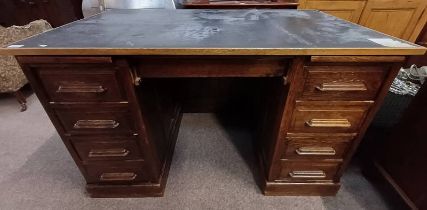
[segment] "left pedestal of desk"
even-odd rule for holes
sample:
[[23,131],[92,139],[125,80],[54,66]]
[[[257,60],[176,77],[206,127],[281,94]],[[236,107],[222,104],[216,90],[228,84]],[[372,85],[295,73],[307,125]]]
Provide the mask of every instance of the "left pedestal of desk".
[[178,110],[174,116],[170,115],[177,126],[172,126],[168,135],[160,129],[152,129],[149,122],[149,117],[145,117],[145,113],[150,116],[150,110],[144,110],[144,101],[143,96],[135,85],[131,69],[126,60],[116,60],[110,57],[86,57],[18,56],[17,58],[33,88],[71,155],[87,182],[87,190],[91,197],[131,197],[162,196],[164,191],[181,115]]

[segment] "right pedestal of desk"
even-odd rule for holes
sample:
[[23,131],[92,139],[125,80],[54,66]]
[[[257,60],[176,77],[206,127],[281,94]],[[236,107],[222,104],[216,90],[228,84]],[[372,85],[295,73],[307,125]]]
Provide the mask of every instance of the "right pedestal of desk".
[[313,56],[311,57],[295,57],[286,76],[283,88],[283,101],[270,116],[265,117],[265,124],[270,123],[276,124],[278,126],[264,126],[277,130],[269,131],[264,131],[266,137],[268,132],[277,133],[273,136],[268,138],[260,138],[258,142],[260,164],[265,178],[260,185],[265,195],[335,195],[340,187],[340,177],[348,164],[366,130],[383,100],[405,57],[387,56],[344,56]]

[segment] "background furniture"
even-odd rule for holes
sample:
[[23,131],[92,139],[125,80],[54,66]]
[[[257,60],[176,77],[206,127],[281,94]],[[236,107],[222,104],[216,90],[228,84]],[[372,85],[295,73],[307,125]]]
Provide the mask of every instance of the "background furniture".
[[427,186],[427,169],[425,164],[427,160],[427,144],[425,130],[427,126],[427,83],[425,83],[412,101],[396,126],[394,126],[387,136],[379,142],[380,150],[373,154],[375,167],[383,178],[387,181],[408,205],[413,209],[427,209],[427,189],[423,186]]
[[415,42],[423,27],[427,21],[427,10],[426,12],[427,1],[423,0],[300,0],[298,9],[316,9],[344,19],[370,28],[387,34],[413,42]]
[[[228,91],[232,97],[227,103],[238,106],[231,113],[246,117],[249,129],[257,137],[255,142],[248,139],[248,144],[254,143],[259,156],[260,185],[265,195],[334,195],[339,189],[341,176],[388,90],[390,85],[406,55],[423,54],[426,49],[338,19],[316,11],[278,10],[179,10],[109,10],[90,19],[79,21],[18,43],[24,47],[0,49],[0,53],[16,55],[42,104],[87,182],[87,191],[94,197],[162,196],[164,191],[180,121],[188,94],[197,97],[197,89],[185,86],[187,80],[223,79],[234,84]],[[406,46],[398,48],[381,46],[369,40],[373,38],[391,39]],[[349,31],[358,35],[356,39],[349,37]],[[39,47],[40,42],[46,43],[47,47]],[[241,33],[248,34],[242,39]]]
[[232,9],[255,8],[261,8],[282,9],[296,9],[298,5],[298,0],[241,0],[243,1],[237,0],[181,0],[178,6],[187,9],[199,9],[203,8],[208,9]]
[[[12,56],[0,56],[0,93],[6,93],[10,92],[14,94],[21,105],[21,111],[26,111],[26,101],[24,96],[20,90],[26,83],[27,85],[27,80],[15,58]],[[16,41],[23,39],[28,37],[45,31],[52,27],[46,21],[42,20],[38,20],[30,23],[30,24],[23,26],[14,26],[7,28],[0,26],[0,46],[4,46]]]
[[[378,187],[384,188],[389,191],[396,191],[395,195],[399,196],[411,209],[427,209],[427,194],[426,185],[427,169],[425,165],[427,158],[427,144],[425,132],[427,125],[427,81],[415,97],[407,96],[401,96],[389,93],[385,101],[387,102],[379,112],[378,116],[373,122],[368,131],[361,149],[360,155],[364,160],[365,172],[370,178],[378,183]],[[420,56],[412,56],[408,59],[406,67],[415,64],[418,66],[427,66],[427,54]],[[416,43],[422,45],[427,46],[427,24],[423,30]]]
[[53,27],[57,27],[76,20],[83,18],[82,7],[82,0],[0,0],[0,25],[7,27],[13,25],[25,25],[34,20],[43,19],[49,22]]
[[[407,62],[408,66],[415,64],[419,67],[422,66],[427,66],[427,53],[426,55],[414,56],[410,56]],[[423,28],[422,32],[421,33],[418,37],[415,43],[419,45],[427,47],[427,23],[426,23]]]

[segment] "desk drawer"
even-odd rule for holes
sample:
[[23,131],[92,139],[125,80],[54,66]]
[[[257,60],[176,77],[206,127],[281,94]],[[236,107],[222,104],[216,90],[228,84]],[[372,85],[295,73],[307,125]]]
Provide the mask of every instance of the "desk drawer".
[[292,118],[290,132],[300,132],[311,133],[315,132],[322,133],[357,132],[364,120],[371,104],[368,102],[316,102],[296,102],[296,106]]
[[293,137],[286,137],[286,148],[282,156],[282,159],[311,159],[309,160],[318,159],[343,159],[349,148],[354,137],[352,136],[333,136],[323,137],[315,136],[317,137],[297,136]]
[[117,184],[129,184],[138,182],[149,181],[145,175],[144,168],[144,161],[132,161],[130,162],[103,162],[100,164],[93,164],[85,165],[87,175],[86,180],[88,184],[94,183]]
[[310,100],[374,100],[388,72],[383,67],[377,66],[306,66],[304,68],[306,77],[301,99]]
[[107,107],[101,105],[91,107],[76,107],[70,106],[66,108],[56,108],[55,112],[63,128],[65,133],[72,134],[116,134],[131,135],[135,132],[135,127],[131,116],[127,108]]
[[87,67],[79,65],[74,66],[72,65],[68,65],[65,67],[41,67],[37,69],[37,72],[44,89],[48,96],[48,100],[51,102],[118,102],[127,100],[124,90],[120,86],[118,71],[111,67]]
[[325,162],[303,161],[288,161],[282,160],[281,165],[280,176],[278,180],[284,181],[301,182],[329,181],[334,180],[336,174],[339,168],[340,162]]
[[141,72],[139,72],[142,78],[192,77],[264,77],[283,76],[287,69],[289,59],[282,57],[252,57],[254,56],[248,57],[244,56],[239,58],[230,56],[224,56],[218,57],[214,56],[188,57],[184,60],[182,56],[168,56],[158,57],[146,57],[138,59],[136,63],[136,68]]
[[136,141],[112,141],[106,142],[80,141],[72,140],[72,143],[81,160],[85,161],[104,160],[142,160],[143,158],[139,146]]

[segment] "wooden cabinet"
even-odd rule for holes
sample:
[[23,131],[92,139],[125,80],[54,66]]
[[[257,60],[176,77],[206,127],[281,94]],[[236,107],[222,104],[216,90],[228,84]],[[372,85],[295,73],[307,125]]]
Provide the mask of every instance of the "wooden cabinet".
[[316,9],[338,17],[367,27],[396,37],[410,41],[415,41],[421,31],[422,28],[427,21],[426,12],[427,1],[423,0],[301,0],[300,3],[299,9]]
[[178,3],[178,8],[191,9],[207,9],[205,8],[214,9],[241,9],[256,8],[285,9],[296,9],[298,5],[298,0],[240,0],[236,1],[230,0],[183,0]]
[[389,135],[382,139],[377,139],[381,142],[376,149],[381,152],[373,154],[375,162],[374,167],[380,174],[382,178],[388,182],[401,197],[411,209],[427,209],[427,194],[425,186],[427,186],[427,168],[425,167],[427,159],[426,151],[427,145],[425,130],[427,123],[427,111],[425,108],[427,105],[427,84],[425,83],[420,90],[402,116],[400,120],[392,130]]
[[[400,116],[398,108],[392,111],[400,117],[394,126],[372,126],[367,134],[361,149],[361,154],[365,156],[366,162],[364,172],[374,181],[378,184],[382,184],[381,188],[392,189],[398,194],[410,209],[427,209],[427,192],[423,186],[427,186],[427,167],[425,167],[427,160],[427,145],[425,128],[427,127],[427,111],[425,108],[427,105],[427,83],[424,83],[417,94],[406,108]],[[411,56],[408,60],[406,66],[414,64],[418,66],[427,66],[427,54],[420,56]],[[415,43],[422,45],[427,46],[427,24]],[[402,102],[397,103],[390,100],[389,104],[394,104],[393,107]],[[398,97],[406,97],[404,96],[393,96],[393,98]],[[391,112],[391,106],[387,105],[388,108]]]
[[369,0],[362,14],[359,24],[376,30],[396,37],[408,40],[411,36],[427,4],[427,1],[423,0]]
[[357,23],[362,13],[364,7],[367,1],[361,0],[339,0],[341,1],[329,0],[324,1],[322,0],[301,0],[299,9],[314,9],[319,10],[338,17],[352,22]]
[[53,27],[57,27],[76,20],[83,18],[82,7],[82,0],[17,0],[13,1],[7,0],[0,0],[0,25],[7,27],[13,25],[24,25],[34,20],[40,19],[44,19],[48,21]]

